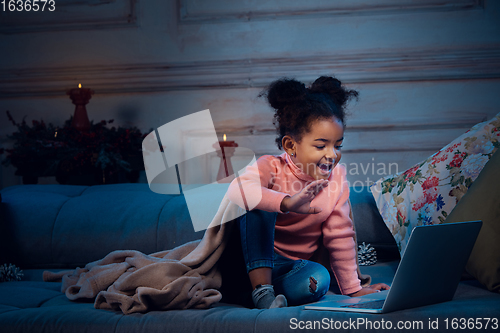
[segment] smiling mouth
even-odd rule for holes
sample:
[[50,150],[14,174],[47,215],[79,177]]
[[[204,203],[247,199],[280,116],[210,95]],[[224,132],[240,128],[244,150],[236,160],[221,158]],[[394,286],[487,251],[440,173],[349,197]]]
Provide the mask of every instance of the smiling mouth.
[[317,165],[319,169],[322,174],[329,174],[333,168],[333,164],[325,164],[321,163]]

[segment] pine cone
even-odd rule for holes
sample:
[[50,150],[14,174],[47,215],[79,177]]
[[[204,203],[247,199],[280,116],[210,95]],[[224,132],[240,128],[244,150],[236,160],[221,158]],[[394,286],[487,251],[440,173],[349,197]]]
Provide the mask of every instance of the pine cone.
[[358,262],[360,266],[366,266],[375,264],[377,262],[377,258],[375,249],[369,244],[365,244],[365,242],[364,242],[359,246],[358,255]]
[[12,264],[4,264],[0,266],[0,282],[18,281],[22,280],[21,279],[24,275],[21,269],[18,267]]

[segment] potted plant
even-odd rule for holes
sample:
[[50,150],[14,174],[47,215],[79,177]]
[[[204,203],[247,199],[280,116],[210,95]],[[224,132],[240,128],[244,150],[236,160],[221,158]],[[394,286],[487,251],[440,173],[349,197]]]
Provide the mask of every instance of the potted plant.
[[91,122],[89,131],[79,131],[71,125],[72,118],[65,121],[63,126],[59,127],[41,121],[33,120],[31,126],[23,119],[19,124],[14,120],[9,111],[7,111],[7,117],[17,129],[13,134],[7,136],[13,143],[13,147],[9,149],[2,149],[0,153],[7,154],[2,164],[16,167],[16,175],[23,176],[23,183],[36,183],[38,177],[55,176],[57,181],[62,184],[86,185],[105,184],[132,181],[137,181],[139,171],[143,169],[141,148],[144,135],[138,128],[108,127],[114,120],[103,120],[97,123]]

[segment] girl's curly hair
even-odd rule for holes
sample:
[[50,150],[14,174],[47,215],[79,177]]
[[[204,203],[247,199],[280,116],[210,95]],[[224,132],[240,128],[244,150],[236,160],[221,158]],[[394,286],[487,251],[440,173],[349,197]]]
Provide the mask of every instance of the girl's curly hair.
[[290,135],[296,140],[300,142],[302,135],[308,132],[313,121],[321,119],[330,119],[334,116],[338,119],[345,125],[345,109],[347,102],[353,98],[358,98],[358,91],[347,89],[341,85],[341,81],[333,77],[326,76],[322,76],[317,79],[308,87],[296,80],[284,78],[274,81],[270,85],[260,96],[266,96],[269,103],[275,110],[274,119],[273,123],[276,127],[278,135],[276,139],[276,143],[279,149],[282,149],[282,140],[285,135]]

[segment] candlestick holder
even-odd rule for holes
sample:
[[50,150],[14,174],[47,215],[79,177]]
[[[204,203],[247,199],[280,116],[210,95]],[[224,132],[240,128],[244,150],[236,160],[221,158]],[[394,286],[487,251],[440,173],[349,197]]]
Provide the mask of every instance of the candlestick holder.
[[[219,167],[218,174],[216,179],[218,183],[228,183],[232,181],[235,177],[231,161],[231,157],[232,157],[238,144],[233,141],[226,141],[224,140],[214,144],[213,147],[217,149],[217,155],[221,158],[221,162]],[[218,149],[220,146],[220,150]]]
[[80,131],[86,132],[90,130],[90,122],[87,113],[85,105],[89,102],[94,91],[88,88],[81,88],[81,84],[78,88],[71,89],[67,91],[67,95],[69,95],[73,103],[76,107],[72,121],[72,126]]

